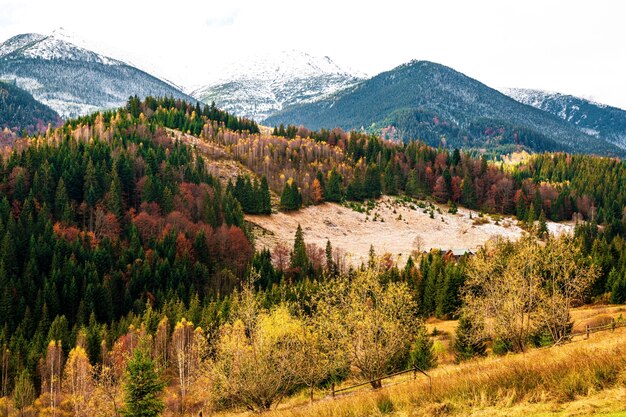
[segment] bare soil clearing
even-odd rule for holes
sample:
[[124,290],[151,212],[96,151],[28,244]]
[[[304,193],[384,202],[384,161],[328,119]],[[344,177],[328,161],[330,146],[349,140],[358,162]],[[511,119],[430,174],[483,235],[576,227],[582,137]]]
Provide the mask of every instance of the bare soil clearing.
[[[303,228],[305,242],[324,247],[328,239],[334,247],[342,249],[348,255],[348,262],[357,265],[367,260],[371,244],[377,254],[390,253],[402,266],[414,250],[427,251],[431,249],[454,250],[475,250],[491,239],[499,237],[514,240],[519,239],[524,232],[516,224],[516,220],[506,217],[501,218],[485,216],[478,219],[478,213],[467,209],[459,208],[457,214],[448,213],[445,206],[433,205],[432,216],[429,206],[422,208],[415,203],[392,197],[385,196],[378,200],[376,205],[367,212],[359,212],[351,208],[333,203],[311,206],[292,213],[279,212],[268,216],[250,215],[245,218],[257,227],[256,236],[257,248],[274,248],[279,242],[291,247],[298,224]],[[548,224],[551,232],[558,233],[571,231],[572,225]]]

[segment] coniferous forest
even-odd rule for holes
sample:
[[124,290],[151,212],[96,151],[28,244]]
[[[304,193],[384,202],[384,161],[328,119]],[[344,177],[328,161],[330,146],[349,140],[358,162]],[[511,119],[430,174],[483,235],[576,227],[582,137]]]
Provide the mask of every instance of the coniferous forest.
[[[626,168],[620,160],[568,154],[540,154],[515,167],[457,150],[435,149],[415,141],[400,145],[364,133],[279,127],[273,134],[262,133],[257,123],[214,108],[172,99],[131,97],[124,108],[67,121],[62,127],[19,142],[4,151],[0,163],[0,393],[4,405],[14,410],[65,415],[125,415],[192,414],[202,410],[238,408],[264,411],[295,391],[328,386],[352,376],[373,381],[389,372],[417,365],[424,369],[437,365],[423,322],[428,317],[459,318],[466,333],[481,324],[463,309],[480,301],[468,296],[468,289],[481,288],[477,278],[496,256],[512,264],[540,250],[533,242],[501,243],[476,257],[450,261],[437,251],[411,259],[401,268],[372,251],[369,264],[342,269],[335,263],[331,241],[322,253],[311,254],[301,227],[294,231],[295,243],[279,262],[268,250],[255,250],[254,236],[243,214],[271,215],[273,209],[297,210],[304,205],[369,199],[398,194],[461,205],[477,211],[515,215],[533,231],[538,220],[575,220],[579,223],[572,239],[548,241],[541,249],[546,258],[555,252],[568,259],[581,276],[575,301],[608,300],[615,303],[626,303],[625,187]],[[502,350],[523,351],[526,346],[555,342],[563,333],[547,315],[520,340],[497,335]],[[206,167],[212,158],[225,158],[225,153],[248,168],[256,177],[240,176],[224,185]],[[458,353],[463,359],[484,353],[483,345],[458,339]],[[196,146],[176,139],[177,132],[199,140]],[[537,293],[547,306],[557,298],[542,298],[544,282],[537,282]],[[547,277],[554,272],[538,262],[537,275]],[[281,203],[272,208],[272,192]],[[153,393],[149,402],[141,392]]]

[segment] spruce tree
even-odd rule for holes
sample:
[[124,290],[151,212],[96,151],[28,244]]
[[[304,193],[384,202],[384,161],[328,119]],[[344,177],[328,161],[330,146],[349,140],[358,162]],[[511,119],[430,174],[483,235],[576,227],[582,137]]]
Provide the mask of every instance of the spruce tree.
[[109,190],[107,197],[107,208],[120,219],[124,211],[123,202],[121,181],[115,169],[112,172],[112,178]]
[[409,196],[417,197],[421,196],[420,189],[420,185],[417,171],[414,169],[410,171],[410,172],[407,178],[405,189],[406,194],[411,195]]
[[124,385],[124,395],[125,405],[121,412],[124,417],[155,417],[160,415],[166,407],[161,397],[162,392],[166,385],[160,378],[155,369],[155,365],[152,359],[140,349],[136,349],[127,366],[126,377],[126,381]]
[[31,378],[27,370],[23,369],[20,374],[16,376],[13,394],[13,402],[16,409],[20,411],[20,415],[24,416],[24,409],[31,404],[32,404],[36,396],[36,391]]
[[370,198],[376,198],[380,197],[382,191],[381,178],[380,170],[376,164],[370,164],[367,168],[365,174],[364,187],[363,185],[364,192],[364,196]]
[[167,186],[164,188],[161,207],[163,213],[167,214],[171,212],[173,210],[174,206],[174,197],[172,192],[169,186]]
[[302,207],[302,196],[295,181],[293,181],[291,185],[292,190],[292,194],[295,204],[295,208],[296,210]]
[[526,223],[530,228],[534,227],[534,224],[536,220],[535,213],[535,208],[534,203],[532,203],[527,211],[526,219]]
[[389,161],[385,170],[384,177],[384,190],[385,194],[390,195],[396,195],[398,190],[397,189],[397,182],[394,168],[393,164]]
[[518,221],[523,222],[526,218],[526,210],[524,196],[523,192],[521,192],[516,207],[516,214]]
[[477,330],[471,321],[466,316],[461,316],[459,320],[454,341],[454,350],[457,363],[459,362],[470,359],[476,356],[485,356],[486,348],[484,341],[475,341],[474,334]]
[[57,187],[55,196],[54,211],[55,216],[57,219],[70,220],[65,218],[65,214],[68,209],[69,205],[69,199],[66,188],[65,183],[62,178],[60,178]]
[[299,191],[296,183],[292,179],[286,183],[281,196],[280,205],[283,210],[296,210],[300,208],[302,203],[302,198]]
[[337,266],[333,259],[333,253],[331,244],[329,239],[327,241],[325,251],[325,271],[328,277],[332,277],[337,275]]
[[626,302],[626,277],[620,274],[620,275],[613,283],[611,287],[611,295],[610,299],[611,303],[618,304],[622,304]]
[[325,200],[331,202],[340,202],[342,199],[342,195],[341,186],[342,178],[340,174],[333,168],[330,172],[326,185],[324,188],[325,196]]
[[267,179],[264,175],[261,180],[260,187],[260,200],[261,198],[260,207],[260,214],[271,214],[271,197]]
[[460,163],[461,159],[461,157],[460,152],[458,148],[455,148],[453,152],[452,160],[452,164],[455,166],[456,166]]
[[425,370],[431,369],[437,365],[435,356],[433,350],[433,342],[427,333],[424,324],[418,327],[417,334],[410,352],[409,359],[409,368],[417,367],[418,369]]
[[318,170],[315,177],[319,182],[323,190],[324,188],[325,190],[325,180],[324,176],[321,171]]
[[469,174],[467,172],[463,180],[462,190],[461,192],[462,196],[461,196],[463,203],[466,207],[471,209],[476,208],[476,197],[474,188],[472,180]]
[[296,231],[294,243],[293,250],[291,254],[290,266],[298,277],[302,278],[306,272],[308,268],[308,263],[309,263],[306,251],[306,247],[303,236],[303,232],[299,223]]

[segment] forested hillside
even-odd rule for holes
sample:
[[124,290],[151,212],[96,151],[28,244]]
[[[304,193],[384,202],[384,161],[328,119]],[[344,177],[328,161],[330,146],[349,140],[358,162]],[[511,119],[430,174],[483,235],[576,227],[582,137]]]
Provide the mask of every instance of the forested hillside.
[[291,106],[263,121],[267,125],[291,124],[315,129],[340,127],[346,130],[363,130],[406,142],[418,138],[433,146],[472,148],[505,153],[521,148],[535,152],[554,151],[578,152],[614,156],[623,156],[625,151],[604,139],[590,136],[555,116],[532,107],[519,103],[474,79],[443,65],[426,61],[411,61],[331,96],[314,102]]
[[61,123],[61,119],[57,113],[47,106],[37,101],[27,92],[21,89],[12,83],[0,81],[0,131],[0,136],[3,142],[9,143],[17,137],[21,137],[23,133],[30,134],[34,134],[40,132],[45,132],[50,123],[54,128]]
[[[462,288],[479,288],[482,268],[498,268],[498,262],[515,265],[535,252],[534,289],[541,300],[534,311],[548,312],[545,280],[555,273],[538,259],[565,258],[570,278],[584,276],[576,290],[567,293],[568,303],[607,298],[624,303],[624,225],[623,163],[617,160],[559,154],[538,155],[519,167],[510,168],[464,152],[435,149],[418,142],[399,145],[371,136],[338,130],[313,132],[302,129],[292,138],[261,133],[255,123],[209,106],[192,105],[181,100],[132,97],[124,108],[67,121],[62,127],[18,142],[12,149],[3,149],[0,171],[0,341],[0,397],[13,412],[82,415],[132,413],[141,407],[135,384],[141,374],[157,400],[148,404],[152,413],[187,414],[238,407],[264,411],[300,389],[310,390],[351,378],[373,382],[386,373],[415,366],[425,369],[436,365],[432,344],[422,323],[426,317],[455,317],[471,302]],[[401,194],[466,205],[479,212],[516,213],[530,231],[545,238],[541,220],[577,218],[581,223],[574,239],[550,240],[540,249],[531,237],[517,244],[501,242],[475,258],[446,258],[442,253],[418,254],[399,270],[391,255],[372,252],[367,266],[347,271],[335,263],[332,241],[324,249],[307,245],[305,232],[298,226],[292,249],[282,253],[255,251],[253,234],[244,220],[244,212],[267,214],[272,211],[270,189],[280,196],[280,208],[295,211],[300,205]],[[499,341],[502,352],[557,342],[549,324],[536,321],[514,340],[509,333],[484,333],[484,337]],[[207,165],[222,159],[236,159],[256,173],[260,179],[241,177],[225,186],[208,173]],[[560,309],[557,325],[566,327],[569,311]],[[528,270],[514,267],[521,289]],[[562,293],[555,290],[550,300],[560,302]],[[186,143],[172,139],[183,131]]]

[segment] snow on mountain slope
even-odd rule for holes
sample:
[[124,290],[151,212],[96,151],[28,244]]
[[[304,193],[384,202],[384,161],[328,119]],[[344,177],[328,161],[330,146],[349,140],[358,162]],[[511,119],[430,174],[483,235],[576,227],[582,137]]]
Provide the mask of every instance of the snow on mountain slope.
[[0,46],[0,58],[10,57],[16,55],[26,58],[37,58],[47,60],[67,60],[99,63],[106,65],[123,65],[123,62],[115,60],[80,47],[68,42],[62,34],[54,32],[50,35],[30,34],[26,34],[18,35],[8,40]]
[[130,95],[147,96],[170,96],[193,100],[169,82],[157,78],[129,64],[75,44],[76,40],[62,31],[55,31],[49,35],[33,34],[21,34],[9,39],[0,45],[0,80],[15,81],[18,86],[28,91],[39,101],[50,106],[64,118],[88,114],[94,111],[123,106]]
[[621,109],[575,96],[562,94],[561,93],[530,89],[508,88],[501,91],[519,102],[529,105],[552,114],[575,126],[581,131],[589,135],[606,140],[626,149],[626,111]]
[[340,67],[328,57],[316,57],[300,51],[291,50],[279,52],[273,51],[256,54],[234,62],[227,62],[211,70],[207,77],[209,81],[206,85],[192,89],[191,94],[195,98],[208,104],[215,102],[217,106],[238,115],[252,118],[258,121],[264,119],[290,105],[314,101],[329,96],[337,91],[353,85],[363,80],[366,76]]

